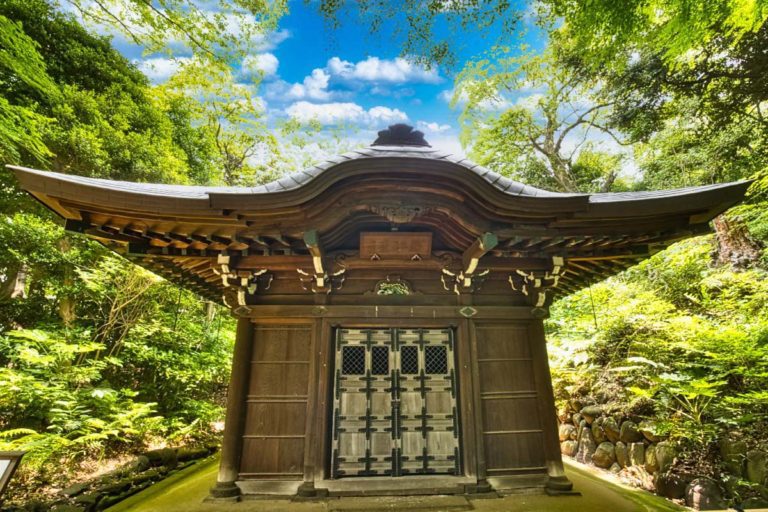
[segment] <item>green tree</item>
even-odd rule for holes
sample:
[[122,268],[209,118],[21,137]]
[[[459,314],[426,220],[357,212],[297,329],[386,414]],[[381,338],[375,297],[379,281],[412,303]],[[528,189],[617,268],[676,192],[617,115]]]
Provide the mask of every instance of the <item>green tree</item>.
[[62,0],[77,11],[86,22],[103,27],[108,27],[144,48],[147,53],[174,53],[174,50],[185,52],[191,51],[196,58],[213,62],[227,62],[234,58],[242,58],[263,42],[266,35],[275,28],[278,20],[287,10],[287,2],[283,0],[268,2],[257,0],[223,0],[210,4],[200,4],[170,0]]
[[[526,53],[521,56],[510,55],[509,49],[498,50],[491,58],[481,59],[467,65],[458,78],[453,103],[466,102],[462,116],[462,142],[471,148],[471,157],[501,173],[530,184],[568,192],[607,191],[622,187],[618,180],[622,157],[620,153],[611,153],[588,141],[593,133],[603,134],[616,143],[623,144],[619,134],[607,124],[614,102],[605,100],[595,93],[598,84],[558,61],[555,47],[541,54]],[[521,90],[531,91],[526,96],[510,94]]]
[[[44,62],[38,51],[38,44],[25,34],[20,23],[14,21],[0,14],[0,87],[6,90],[16,83],[23,84],[32,100],[47,102],[58,97],[58,91],[46,71]],[[33,106],[17,104],[12,94],[0,96],[0,160],[8,162],[19,162],[23,152],[40,161],[49,156],[50,152],[43,142],[42,131],[49,119],[35,111]]]

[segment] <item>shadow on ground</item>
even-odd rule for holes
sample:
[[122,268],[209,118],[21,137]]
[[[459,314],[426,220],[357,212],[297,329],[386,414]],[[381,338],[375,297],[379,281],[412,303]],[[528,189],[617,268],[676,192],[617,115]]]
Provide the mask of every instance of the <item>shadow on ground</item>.
[[423,511],[450,511],[471,510],[493,512],[661,512],[687,510],[652,494],[618,485],[602,479],[595,473],[570,464],[566,472],[581,496],[514,495],[495,499],[467,499],[462,496],[438,496],[401,498],[383,497],[330,499],[316,502],[292,502],[288,500],[260,500],[237,503],[203,503],[204,499],[215,482],[218,464],[218,460],[214,459],[197,465],[185,470],[109,509],[108,512],[253,512],[259,511],[280,512],[373,512],[399,510],[412,512]]

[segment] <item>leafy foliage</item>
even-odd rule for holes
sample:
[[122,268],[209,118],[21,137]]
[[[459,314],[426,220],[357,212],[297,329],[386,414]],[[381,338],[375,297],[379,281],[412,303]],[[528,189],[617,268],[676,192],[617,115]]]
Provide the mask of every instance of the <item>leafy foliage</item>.
[[[560,61],[557,46],[552,46],[540,54],[524,53],[521,57],[508,48],[496,48],[490,56],[467,64],[458,78],[453,100],[454,104],[464,102],[462,119],[462,142],[471,148],[471,154],[479,162],[501,173],[527,183],[545,188],[570,192],[589,191],[606,191],[627,188],[619,176],[622,154],[605,150],[589,140],[593,133],[603,134],[617,142],[623,143],[607,123],[613,102],[599,97],[594,92],[598,84],[588,76]],[[529,93],[513,101],[509,93],[525,89]]]
[[[69,234],[45,211],[17,187],[8,169],[0,171],[0,448],[28,450],[20,475],[22,484],[34,492],[44,483],[63,484],[82,462],[157,444],[207,442],[215,439],[231,359],[232,323],[223,308],[207,303],[127,261],[86,238]],[[156,93],[138,70],[111,47],[109,40],[91,35],[72,18],[58,12],[43,0],[13,1],[0,3],[0,61],[3,90],[0,109],[13,115],[0,117],[0,133],[12,133],[12,138],[0,138],[0,158],[29,166],[43,163],[59,171],[107,178],[180,183],[207,183],[220,181],[206,128],[192,123],[197,104],[184,97],[168,98]],[[14,123],[25,121],[23,130]]]
[[703,237],[678,244],[621,275],[561,300],[553,310],[553,321],[549,322],[556,392],[561,400],[573,396],[604,403],[617,410],[649,419],[684,448],[689,461],[699,461],[709,454],[709,446],[725,432],[742,431],[757,445],[768,436],[768,404],[762,391],[768,384],[768,361],[766,349],[768,337],[768,273],[760,267],[738,272],[728,266],[711,266],[712,237]]

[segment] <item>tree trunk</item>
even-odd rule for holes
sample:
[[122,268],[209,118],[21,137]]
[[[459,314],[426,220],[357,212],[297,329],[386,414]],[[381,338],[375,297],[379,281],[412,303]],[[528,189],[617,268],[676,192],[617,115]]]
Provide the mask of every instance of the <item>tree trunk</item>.
[[22,263],[6,269],[6,280],[0,289],[0,301],[5,301],[20,298],[27,298],[26,287],[29,271],[28,267]]
[[715,230],[717,246],[715,255],[715,259],[718,264],[729,264],[738,268],[745,268],[760,259],[762,248],[760,244],[752,238],[746,225],[737,218],[720,215],[713,220]]
[[[69,264],[65,263],[63,281],[63,286],[64,290],[59,299],[57,308],[59,316],[66,327],[70,327],[76,318],[76,304],[74,299],[69,290],[74,284],[73,270]],[[59,240],[59,249],[64,254],[70,251],[71,247],[70,240],[66,237]]]
[[209,325],[214,321],[216,311],[214,302],[208,301],[205,304],[205,311],[206,321]]

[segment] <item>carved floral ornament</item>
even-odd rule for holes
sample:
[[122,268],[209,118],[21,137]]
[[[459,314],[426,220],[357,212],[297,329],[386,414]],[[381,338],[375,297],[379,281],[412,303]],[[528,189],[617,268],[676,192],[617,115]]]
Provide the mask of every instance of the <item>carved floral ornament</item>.
[[401,224],[406,224],[411,222],[416,218],[430,212],[431,208],[418,205],[375,204],[368,207],[370,212],[385,218],[391,223],[396,225]]
[[366,292],[366,295],[373,294],[383,296],[400,296],[419,295],[420,293],[416,292],[410,282],[401,278],[399,275],[387,275],[385,279],[377,282],[373,289],[373,290]]

